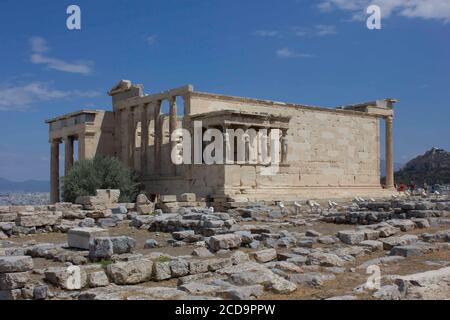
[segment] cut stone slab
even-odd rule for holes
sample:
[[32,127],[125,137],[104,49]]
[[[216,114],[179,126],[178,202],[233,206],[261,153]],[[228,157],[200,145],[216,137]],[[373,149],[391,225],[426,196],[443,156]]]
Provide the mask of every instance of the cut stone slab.
[[308,254],[307,262],[305,262],[309,265],[319,265],[325,267],[342,267],[345,263],[345,261],[335,254],[329,253],[315,252],[309,255]]
[[8,300],[12,301],[17,300],[22,300],[23,298],[21,289],[14,289],[12,290],[0,290],[0,300]]
[[308,272],[310,273],[299,274],[295,274],[288,277],[289,281],[290,281],[297,284],[301,286],[315,287],[319,287],[323,286],[324,282],[333,280],[336,278],[335,275],[316,272]]
[[380,232],[377,230],[372,230],[368,229],[366,230],[362,230],[360,231],[364,232],[365,238],[365,240],[375,240],[379,239],[380,236]]
[[222,288],[219,286],[213,285],[194,282],[189,282],[191,283],[187,283],[180,286],[179,289],[187,292],[194,295],[207,294],[212,294],[218,291],[218,290]]
[[360,246],[367,247],[371,249],[371,251],[378,251],[383,250],[383,242],[374,240],[366,240],[359,243]]
[[95,237],[106,237],[109,235],[108,230],[100,228],[92,227],[94,228],[86,227],[81,227],[77,228],[74,228],[68,231],[68,244],[70,247],[82,249],[89,250],[90,243],[92,242]]
[[234,287],[225,289],[221,288],[215,292],[216,296],[231,300],[247,300],[256,299],[262,295],[264,291],[264,287],[261,285],[252,285],[250,286]]
[[137,284],[151,280],[153,266],[153,262],[147,259],[140,259],[138,260],[129,261],[123,262],[118,262],[107,266],[106,272],[110,280],[116,284],[121,285]]
[[13,222],[15,221],[17,217],[17,213],[3,213],[1,214],[0,215],[0,222]]
[[204,273],[208,272],[208,263],[204,260],[194,260],[189,262],[189,267],[190,273],[191,275],[195,274]]
[[0,290],[6,290],[19,289],[25,287],[25,286],[30,280],[30,273],[28,272],[16,272],[14,273],[4,273],[0,274]]
[[103,271],[95,271],[97,272],[93,272],[87,275],[87,279],[89,287],[93,288],[100,287],[104,287],[109,285],[109,281],[107,276],[105,272]]
[[119,254],[132,253],[133,250],[137,242],[133,238],[126,236],[116,236],[114,237],[95,237],[90,245],[89,252],[89,257],[94,260],[104,258],[110,258],[114,254]]
[[199,247],[199,248],[194,249],[192,253],[193,256],[202,257],[213,257],[214,255],[214,254],[210,252],[207,248],[203,247]]
[[165,262],[155,261],[153,267],[153,277],[152,275],[153,280],[158,281],[169,279],[172,277],[172,274],[169,262]]
[[418,228],[429,228],[430,226],[430,224],[428,220],[427,219],[423,219],[417,218],[419,219],[412,219],[417,229]]
[[236,251],[232,253],[231,258],[233,264],[235,265],[250,261],[249,260],[249,254],[245,253],[241,251]]
[[154,204],[152,203],[150,204],[137,204],[136,207],[136,211],[137,211],[139,215],[148,215],[154,212]]
[[224,234],[222,235],[218,235],[210,237],[208,244],[211,250],[215,251],[219,251],[221,249],[232,249],[240,247],[242,240],[241,236],[237,234]]
[[237,273],[232,274],[230,277],[230,281],[235,284],[240,286],[247,285],[253,285],[258,284],[263,285],[266,289],[274,292],[280,294],[286,294],[291,293],[297,289],[297,286],[293,283],[275,274],[271,271],[265,268],[257,270],[251,271],[244,271]]
[[180,195],[180,201],[183,202],[195,202],[196,200],[196,194],[194,193],[184,193]]
[[216,271],[224,268],[229,267],[233,265],[232,260],[231,258],[214,258],[216,259],[211,259],[207,260],[208,267],[208,271]]
[[389,221],[388,222],[388,223],[395,227],[400,228],[401,231],[406,232],[413,230],[415,228],[415,224],[414,222],[410,220],[393,219]]
[[450,284],[450,267],[440,269],[398,277],[395,281],[401,292],[405,292],[405,299],[422,300],[446,300],[450,299],[450,292],[449,288]]
[[195,234],[194,230],[185,230],[183,231],[176,231],[172,233],[172,237],[176,240],[182,241],[183,240],[188,237],[195,235]]
[[259,262],[263,263],[275,260],[277,259],[277,253],[275,249],[264,249],[266,250],[262,250],[254,252],[251,254],[254,259]]
[[189,263],[185,260],[181,259],[177,259],[169,262],[169,266],[171,271],[171,276],[174,277],[180,277],[185,276],[189,274]]
[[401,230],[397,228],[392,226],[385,226],[378,229],[377,229],[380,233],[380,237],[383,238],[389,237],[394,235],[400,231]]
[[397,246],[393,248],[392,248],[389,254],[395,256],[401,256],[405,257],[416,256],[420,256],[429,252],[434,251],[432,247],[421,245],[419,245],[415,244],[417,245],[413,245]]
[[159,243],[154,239],[150,239],[146,240],[146,241],[144,245],[144,248],[147,249],[155,248],[159,246]]
[[348,230],[344,230],[346,231],[339,231],[337,235],[340,240],[344,243],[349,244],[357,244],[365,240],[365,233],[360,231]]
[[62,216],[62,212],[56,211],[54,212],[48,211],[44,212],[19,212],[16,221],[16,226],[29,227],[40,227],[50,225],[55,225],[61,220]]
[[310,237],[320,237],[321,235],[322,234],[314,230],[310,229],[308,230],[306,230],[305,235],[305,236]]
[[74,272],[68,268],[60,267],[53,267],[46,269],[44,273],[46,281],[60,288],[67,290],[78,290],[86,286],[87,280],[87,276],[85,271],[83,268],[79,268],[79,282],[74,276]]
[[385,285],[387,286],[383,286],[373,294],[373,297],[383,300],[400,300],[403,296],[398,287],[399,286],[393,285]]
[[32,270],[34,265],[33,262],[32,258],[29,256],[1,256],[0,259],[0,273],[19,272],[23,272],[27,271]]
[[380,240],[383,244],[383,249],[385,250],[389,250],[396,246],[409,245],[414,243],[418,241],[418,237],[414,235],[405,235],[398,237],[399,236],[394,236],[386,238],[384,238]]
[[161,195],[160,197],[160,201],[163,203],[177,202],[177,198],[176,195]]

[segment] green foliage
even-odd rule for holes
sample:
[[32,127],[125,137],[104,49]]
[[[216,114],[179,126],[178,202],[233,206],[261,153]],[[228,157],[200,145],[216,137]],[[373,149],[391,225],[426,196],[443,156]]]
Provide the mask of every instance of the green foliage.
[[109,265],[113,263],[113,261],[111,260],[105,259],[103,259],[97,262],[97,263],[101,265],[102,268],[106,268]]
[[120,198],[120,202],[134,202],[137,196],[142,189],[142,185],[137,182],[137,175],[116,158],[112,157],[96,157],[93,159],[77,161],[72,168],[63,179],[62,196],[65,202],[74,202],[77,196],[91,196],[95,195],[97,189],[120,189],[121,193]]
[[167,256],[166,256],[162,255],[164,256],[160,256],[155,260],[162,263],[171,261],[171,258]]

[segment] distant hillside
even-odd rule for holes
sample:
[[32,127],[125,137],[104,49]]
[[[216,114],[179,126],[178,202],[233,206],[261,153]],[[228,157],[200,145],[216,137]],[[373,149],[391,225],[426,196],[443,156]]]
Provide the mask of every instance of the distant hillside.
[[[381,177],[384,177],[386,174],[386,162],[385,160],[381,160],[380,163],[380,169]],[[400,170],[403,166],[404,164],[394,162],[394,171],[396,171]]]
[[408,162],[403,168],[395,173],[395,179],[396,183],[407,183],[414,181],[416,185],[421,185],[425,182],[428,184],[450,184],[450,152],[436,148],[432,148],[432,149]]
[[20,182],[11,181],[0,177],[0,192],[49,192],[50,188],[50,185],[49,181],[28,180]]

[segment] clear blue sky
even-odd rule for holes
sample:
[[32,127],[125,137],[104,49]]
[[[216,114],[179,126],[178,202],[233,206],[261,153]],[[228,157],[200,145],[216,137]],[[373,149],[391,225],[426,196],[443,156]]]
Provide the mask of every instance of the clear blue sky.
[[[38,1],[2,0],[0,4],[0,176],[14,180],[33,179],[48,179],[49,156],[48,129],[44,122],[46,118],[83,108],[110,109],[110,99],[105,92],[121,78],[144,84],[147,93],[192,83],[197,90],[331,107],[388,97],[399,98],[394,124],[395,144],[395,161],[402,163],[434,146],[450,149],[450,0],[383,1],[382,12],[382,30],[368,30],[363,17],[368,0],[290,0],[279,1],[259,0],[214,0],[80,1]],[[71,4],[80,5],[82,14],[82,30],[69,31],[66,27],[66,7]]]

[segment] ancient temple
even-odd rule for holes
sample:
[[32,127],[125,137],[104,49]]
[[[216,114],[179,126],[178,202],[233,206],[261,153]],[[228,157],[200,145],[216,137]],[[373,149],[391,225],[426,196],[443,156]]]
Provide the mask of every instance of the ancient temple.
[[[250,200],[291,200],[315,198],[333,198],[369,195],[384,195],[394,187],[392,129],[394,99],[385,99],[334,108],[329,108],[199,92],[190,85],[154,94],[144,94],[143,87],[123,79],[108,92],[112,99],[112,111],[96,110],[83,110],[49,119],[49,141],[51,145],[51,202],[59,202],[59,144],[64,143],[65,173],[72,167],[74,160],[74,142],[78,147],[77,159],[91,158],[97,155],[115,156],[139,173],[140,178],[149,194],[171,194],[194,193],[200,198],[218,202]],[[214,158],[223,157],[224,162],[206,163],[201,157],[210,141],[219,139],[217,133],[222,133],[223,151],[213,151]],[[385,120],[386,186],[380,185],[380,120]],[[184,159],[188,153],[193,161],[174,162],[174,155]],[[241,139],[244,147],[242,154],[229,144],[238,144]],[[208,132],[214,132],[215,139],[207,139]],[[269,160],[261,161],[266,152]],[[183,129],[183,135],[176,134]]]

